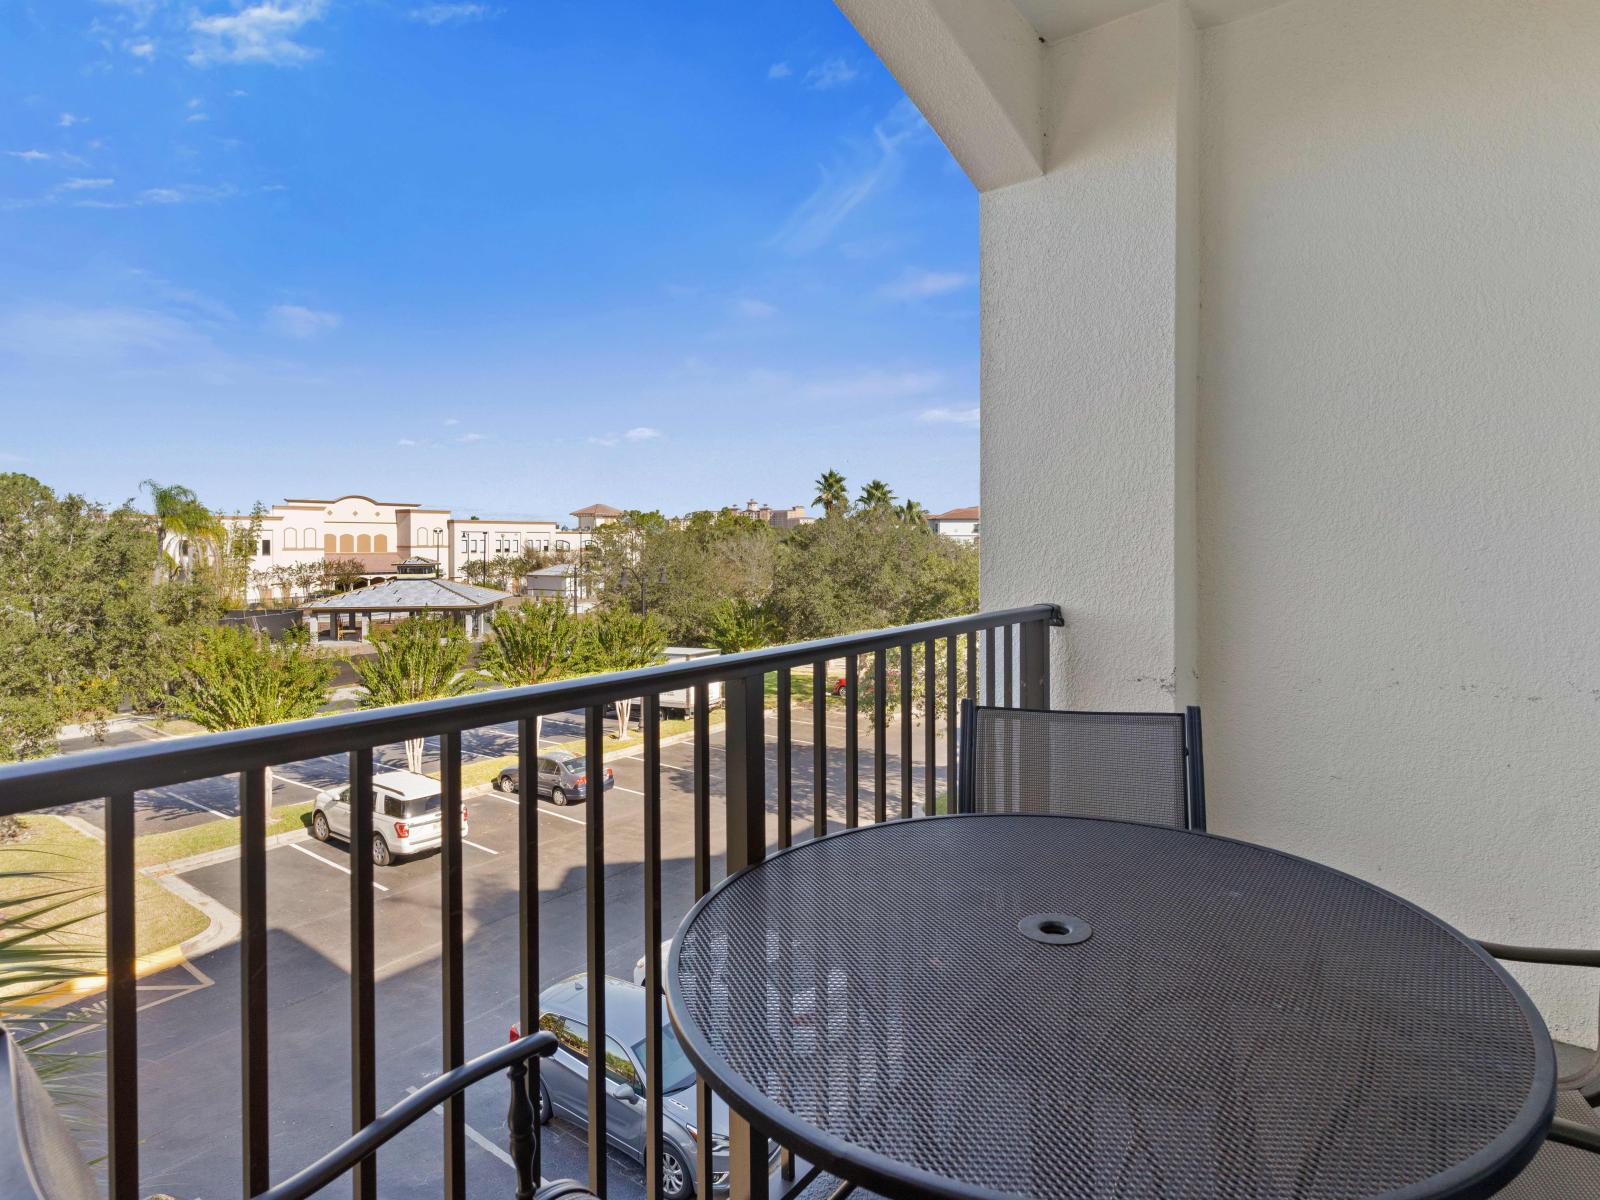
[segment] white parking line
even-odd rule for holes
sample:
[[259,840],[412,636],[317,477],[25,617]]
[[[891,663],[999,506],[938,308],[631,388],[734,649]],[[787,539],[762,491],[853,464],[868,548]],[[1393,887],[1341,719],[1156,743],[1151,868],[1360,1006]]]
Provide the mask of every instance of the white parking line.
[[[465,1133],[468,1138],[499,1159],[509,1166],[515,1167],[514,1161],[506,1151],[491,1141],[469,1124],[465,1124]],[[435,1107],[431,1111],[442,1118],[443,1112],[441,1107]],[[415,1093],[420,1089],[409,1086],[405,1089],[409,1095]],[[541,1177],[541,1183],[545,1182]]]
[[[584,820],[563,813],[550,810],[540,806],[535,809],[540,815],[562,819],[581,826],[585,824]],[[489,795],[506,803],[514,805],[519,805],[520,801],[514,797],[503,795],[497,792],[490,792]]]
[[498,856],[499,851],[490,848],[464,838],[462,840],[463,844],[474,848],[494,856]]
[[[299,843],[289,843],[290,847],[347,875],[353,874],[349,868],[335,861],[314,852]],[[372,886],[377,890],[384,892],[389,890],[386,886],[374,881]]]
[[643,792],[635,789],[624,787],[619,784],[614,784],[608,791],[616,791],[623,792],[642,797],[645,796]]
[[180,795],[173,797],[184,803],[212,815],[220,819],[228,819],[228,815]]

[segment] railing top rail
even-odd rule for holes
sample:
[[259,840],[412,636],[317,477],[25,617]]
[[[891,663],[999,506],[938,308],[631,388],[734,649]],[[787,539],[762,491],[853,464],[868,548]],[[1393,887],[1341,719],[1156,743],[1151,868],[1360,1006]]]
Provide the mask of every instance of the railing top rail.
[[937,637],[1037,621],[1061,624],[1060,608],[1048,603],[993,611],[622,672],[577,677],[556,682],[252,728],[29,761],[0,767],[0,817],[327,755],[622,700],[893,647]]

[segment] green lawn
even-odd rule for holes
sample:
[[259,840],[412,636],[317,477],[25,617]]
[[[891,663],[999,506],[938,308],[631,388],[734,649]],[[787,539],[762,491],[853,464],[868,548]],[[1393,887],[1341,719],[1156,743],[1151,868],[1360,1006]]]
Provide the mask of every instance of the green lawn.
[[[104,855],[102,842],[81,833],[54,817],[38,815],[22,818],[23,834],[19,839],[0,848],[0,908],[6,914],[0,925],[6,938],[14,937],[28,926],[60,926],[41,936],[41,944],[83,950],[82,960],[72,964],[86,976],[104,973],[105,922],[103,908]],[[143,956],[172,947],[205,929],[209,921],[205,915],[142,874],[135,878],[136,918],[136,954]],[[44,892],[57,892],[64,905],[47,914],[39,911],[43,902],[27,903]]]
[[[240,818],[225,818],[172,831],[142,836],[135,841],[136,865],[147,866],[169,862],[221,849],[238,846],[240,837]],[[307,801],[275,808],[267,830],[268,837],[310,827],[313,802]]]

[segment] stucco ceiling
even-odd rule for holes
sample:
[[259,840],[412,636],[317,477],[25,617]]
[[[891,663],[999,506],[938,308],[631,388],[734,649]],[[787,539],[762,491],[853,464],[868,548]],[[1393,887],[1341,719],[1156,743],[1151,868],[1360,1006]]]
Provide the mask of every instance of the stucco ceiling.
[[[1151,6],[1153,0],[1011,0],[1042,38],[1050,40],[1071,35]],[[1189,0],[1197,23],[1203,26],[1222,23],[1279,4],[1285,0]]]

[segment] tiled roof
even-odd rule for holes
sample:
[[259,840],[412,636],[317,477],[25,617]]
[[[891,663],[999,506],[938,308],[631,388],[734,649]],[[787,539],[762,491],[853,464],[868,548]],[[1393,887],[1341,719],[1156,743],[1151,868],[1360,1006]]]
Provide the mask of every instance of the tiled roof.
[[432,578],[410,578],[394,580],[316,600],[303,606],[307,611],[415,611],[429,609],[474,609],[489,606],[512,598],[509,594],[480,586]]
[[584,515],[607,516],[623,516],[623,511],[602,503],[596,503],[574,511],[569,515],[580,516]]
[[952,509],[945,512],[928,516],[929,521],[978,521],[980,517],[980,508],[975,506]]

